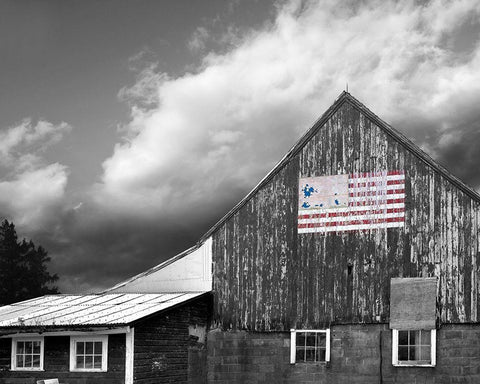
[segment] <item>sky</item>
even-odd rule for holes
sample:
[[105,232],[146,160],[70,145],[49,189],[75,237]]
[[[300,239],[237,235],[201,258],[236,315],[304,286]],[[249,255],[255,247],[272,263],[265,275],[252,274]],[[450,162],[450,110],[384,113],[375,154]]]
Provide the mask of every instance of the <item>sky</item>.
[[159,263],[189,247],[247,193],[269,171],[347,86],[350,93],[469,185],[480,192],[480,3],[475,0],[390,1],[276,0],[140,0],[136,1],[116,0],[0,0],[0,217],[14,222],[20,238],[26,237],[47,249],[52,259],[48,270],[59,275],[58,287],[62,293],[83,293],[104,289]]

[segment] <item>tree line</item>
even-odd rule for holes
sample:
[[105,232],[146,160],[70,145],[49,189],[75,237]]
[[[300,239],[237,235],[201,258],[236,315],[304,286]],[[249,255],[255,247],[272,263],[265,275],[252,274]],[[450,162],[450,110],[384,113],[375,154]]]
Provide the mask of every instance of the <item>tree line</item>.
[[48,255],[47,251],[41,246],[37,246],[30,240],[23,239],[19,241],[14,224],[4,219],[0,226],[0,306],[13,303],[48,294],[54,294],[59,293],[58,288],[54,285],[58,278],[57,274],[50,274],[47,269],[47,264],[51,259]]

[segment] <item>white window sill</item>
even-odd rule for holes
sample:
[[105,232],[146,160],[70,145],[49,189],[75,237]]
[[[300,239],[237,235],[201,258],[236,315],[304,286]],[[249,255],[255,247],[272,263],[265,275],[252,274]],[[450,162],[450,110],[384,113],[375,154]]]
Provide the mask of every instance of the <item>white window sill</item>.
[[31,371],[40,372],[45,370],[42,368],[12,368],[14,369],[10,369],[10,371],[20,371],[27,372]]
[[70,372],[107,372],[106,368],[105,370],[101,369],[72,369],[74,370],[70,370]]
[[422,367],[431,368],[435,367],[435,365],[429,364],[424,364],[406,363],[399,363],[397,364],[393,364],[393,366],[398,367]]

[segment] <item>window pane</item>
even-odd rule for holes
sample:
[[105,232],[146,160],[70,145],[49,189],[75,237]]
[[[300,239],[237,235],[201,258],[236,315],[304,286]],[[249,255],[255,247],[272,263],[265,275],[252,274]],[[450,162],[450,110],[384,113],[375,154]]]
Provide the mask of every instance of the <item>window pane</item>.
[[428,345],[427,347],[420,347],[419,354],[419,360],[426,361],[430,362],[431,356],[431,349]]
[[326,359],[326,349],[322,348],[320,349],[319,349],[317,353],[318,353],[318,356],[317,361],[325,361]]
[[94,345],[94,353],[98,355],[101,355],[102,353],[102,342],[95,342]]
[[38,367],[36,368],[40,367],[40,355],[33,355],[33,361],[32,363],[33,367]]
[[17,342],[17,354],[24,354],[25,352],[24,346],[24,342]]
[[25,355],[24,360],[24,366],[27,367],[31,367],[32,365],[32,356],[30,355]]
[[430,331],[423,330],[422,332],[421,330],[421,345],[425,346],[429,346],[431,343],[431,335]]
[[33,353],[33,342],[29,341],[30,342],[25,342],[25,349],[26,353],[31,354]]
[[308,361],[315,361],[315,352],[316,352],[315,348],[307,348],[305,352],[305,360]]
[[310,346],[315,347],[315,345],[316,333],[308,333],[306,337],[307,337],[306,344],[306,346]]
[[401,361],[407,361],[408,359],[408,346],[399,346],[398,351],[398,360]]
[[93,368],[93,356],[85,356],[85,368],[89,369]]
[[82,356],[77,356],[76,359],[76,368],[78,368],[79,369],[84,368],[84,357]]
[[317,333],[317,346],[320,347],[326,347],[326,334],[324,333]]
[[409,344],[412,345],[418,344],[418,343],[420,339],[419,335],[420,331],[409,331],[410,335]]
[[305,361],[304,347],[298,348],[297,346],[296,355],[296,361],[301,362]]
[[17,355],[16,366],[19,367],[24,367],[24,359],[23,355]]
[[88,354],[93,354],[93,344],[95,343],[91,342],[85,342],[85,353]]
[[408,345],[408,331],[398,331],[398,345],[402,345],[404,346]]
[[297,347],[304,346],[305,344],[305,333],[301,333],[297,332],[296,335],[296,343]]
[[416,352],[416,347],[414,346],[410,346],[409,349],[409,360],[416,360],[417,353]]
[[76,354],[79,355],[83,355],[84,353],[84,343],[82,342],[76,342]]
[[33,342],[33,353],[36,354],[40,354],[40,341],[37,341]]
[[101,356],[98,356],[94,357],[94,368],[99,369],[103,368],[102,367],[102,360]]

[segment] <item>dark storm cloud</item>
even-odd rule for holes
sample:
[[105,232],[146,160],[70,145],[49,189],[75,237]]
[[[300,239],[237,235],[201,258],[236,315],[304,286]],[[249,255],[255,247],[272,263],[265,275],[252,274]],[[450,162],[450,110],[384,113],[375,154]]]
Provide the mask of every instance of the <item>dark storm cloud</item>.
[[63,292],[88,292],[104,289],[162,262],[196,243],[199,239],[229,207],[224,206],[210,207],[208,214],[203,210],[193,211],[185,218],[158,215],[154,218],[137,218],[132,215],[124,215],[105,211],[91,203],[83,203],[81,207],[62,212],[55,230],[49,229],[36,231],[34,240],[38,239],[52,256],[51,269],[60,276],[59,284]]

